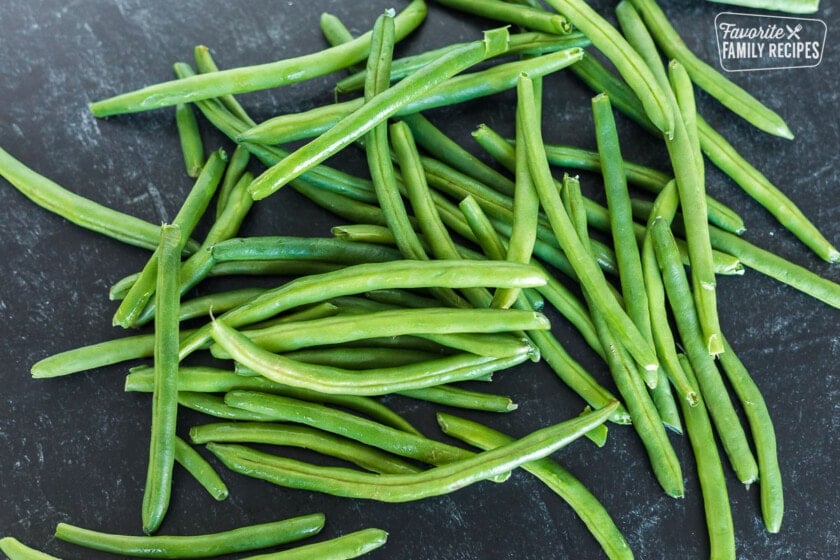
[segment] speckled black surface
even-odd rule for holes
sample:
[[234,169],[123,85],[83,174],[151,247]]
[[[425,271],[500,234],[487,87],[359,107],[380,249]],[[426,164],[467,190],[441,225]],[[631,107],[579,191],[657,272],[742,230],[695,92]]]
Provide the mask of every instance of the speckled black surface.
[[[86,109],[90,101],[170,78],[172,62],[190,59],[193,45],[208,44],[224,68],[310,52],[322,46],[317,17],[324,10],[340,15],[356,33],[366,30],[380,11],[394,2],[331,0],[169,2],[130,0],[12,0],[0,3],[0,145],[43,174],[78,193],[157,223],[172,218],[190,184],[183,171],[171,110],[96,121]],[[147,253],[89,233],[39,209],[0,180],[0,365],[0,535],[11,535],[62,558],[98,557],[54,540],[51,533],[59,520],[113,532],[138,533],[149,419],[149,397],[121,391],[126,367],[115,367],[55,380],[30,380],[28,367],[45,355],[124,334],[110,326],[115,304],[107,299],[109,285],[142,265]],[[838,362],[840,358],[840,313],[757,273],[748,271],[745,276],[719,279],[723,328],[761,387],[776,423],[788,506],[781,534],[767,535],[758,514],[758,488],[744,490],[727,470],[740,559],[827,559],[839,557],[837,503]],[[232,496],[218,504],[179,470],[170,512],[161,531],[168,534],[203,532],[317,511],[328,514],[323,539],[372,525],[390,531],[389,543],[369,558],[444,559],[602,558],[600,549],[564,503],[528,475],[517,471],[505,485],[482,483],[448,496],[399,506],[368,503],[282,489],[224,472]],[[826,0],[817,16],[829,24],[824,61],[817,68],[736,74],[733,78],[782,114],[798,137],[791,142],[761,134],[699,94],[702,113],[805,210],[833,241],[840,243],[838,77],[840,70],[840,40],[836,6]],[[640,559],[683,559],[708,557],[702,509],[690,451],[684,438],[672,436],[686,475],[686,499],[670,499],[656,486],[639,445],[629,429],[614,427],[604,450],[580,441],[554,456],[585,482],[607,506]],[[504,416],[470,414],[516,435],[577,414],[582,405],[543,364],[535,364],[498,375],[492,389],[512,395],[520,410]],[[840,270],[816,259],[715,168],[708,170],[708,190],[741,211],[749,228],[746,237],[838,282]],[[594,147],[586,90],[568,74],[546,80],[546,139]],[[336,220],[288,191],[257,204],[246,232],[326,235]],[[703,58],[717,64],[713,20],[723,6],[694,0],[662,2],[690,46]],[[469,131],[483,121],[510,133],[513,95],[502,96],[427,115],[470,146]],[[400,48],[412,52],[475,36],[489,22],[455,17],[454,13],[432,4],[427,23]],[[258,119],[330,100],[330,78],[299,86],[240,98]],[[618,121],[628,158],[664,166],[665,151],[626,120]],[[581,362],[602,379],[606,372],[569,327],[556,319],[555,332]],[[432,407],[391,398],[388,402],[437,438]],[[351,151],[338,162],[359,173],[365,172],[359,153]],[[203,419],[185,412],[179,419],[182,432]],[[206,129],[207,147],[231,145]],[[597,190],[595,178],[584,176],[585,189]],[[612,1],[595,3],[611,14]]]

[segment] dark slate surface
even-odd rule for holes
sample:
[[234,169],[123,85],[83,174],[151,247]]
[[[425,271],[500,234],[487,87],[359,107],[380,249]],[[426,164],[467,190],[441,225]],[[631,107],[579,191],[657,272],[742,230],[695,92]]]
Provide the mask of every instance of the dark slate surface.
[[[90,101],[170,78],[172,62],[190,59],[193,45],[208,44],[224,68],[310,52],[322,46],[317,15],[326,10],[341,16],[356,34],[364,31],[390,2],[309,1],[179,2],[124,0],[0,2],[0,145],[43,174],[78,193],[154,222],[171,219],[190,184],[183,172],[171,110],[96,121],[86,109]],[[0,361],[3,365],[0,410],[0,534],[12,535],[63,558],[97,557],[52,539],[55,523],[63,521],[114,532],[138,533],[149,420],[149,397],[122,392],[124,366],[54,380],[32,381],[27,373],[33,362],[54,352],[123,335],[109,324],[115,304],[107,299],[108,286],[141,266],[148,254],[82,230],[39,209],[4,182],[1,187]],[[758,487],[744,490],[727,470],[740,559],[825,559],[838,557],[837,488],[837,364],[840,359],[839,312],[753,271],[742,277],[719,280],[723,328],[760,385],[776,422],[788,509],[781,535],[766,534],[758,513]],[[599,548],[563,502],[526,474],[517,471],[505,485],[481,483],[449,496],[403,505],[383,505],[282,489],[224,472],[232,497],[217,504],[179,470],[170,512],[161,531],[167,534],[198,533],[318,511],[328,514],[324,538],[373,525],[391,532],[389,544],[369,558],[456,559],[501,558],[601,558]],[[825,58],[817,68],[736,74],[731,77],[783,114],[798,137],[793,143],[765,135],[726,113],[708,95],[698,95],[703,114],[805,210],[833,241],[840,242],[837,93],[840,50],[836,5],[825,1],[818,17],[829,23]],[[640,559],[704,558],[708,553],[702,509],[690,450],[684,438],[672,436],[685,470],[687,496],[680,501],[666,497],[656,486],[639,445],[629,429],[615,427],[602,451],[582,441],[555,455],[604,501]],[[540,363],[498,375],[493,390],[510,394],[521,407],[507,416],[471,415],[516,435],[577,414],[582,404]],[[716,169],[708,172],[709,191],[744,213],[751,240],[838,282],[840,272],[813,256]],[[586,90],[569,75],[546,80],[546,139],[594,147]],[[287,191],[257,205],[247,232],[326,235],[336,220]],[[484,121],[509,134],[512,128],[512,94],[428,114],[457,138],[470,144],[469,131]],[[663,4],[688,43],[703,58],[717,64],[713,19],[724,7],[706,2],[675,0]],[[400,50],[407,53],[475,37],[488,21],[456,18],[453,12],[431,5],[428,22]],[[241,97],[257,118],[330,101],[330,78],[312,84]],[[619,120],[627,156],[646,163],[664,165],[664,150],[627,121]],[[554,331],[576,357],[600,378],[606,374],[570,327],[557,320]],[[437,438],[432,407],[390,398],[388,402]],[[363,174],[363,159],[353,150],[338,163]],[[179,420],[182,433],[203,419],[185,412]],[[231,145],[207,129],[207,147]],[[597,192],[595,178],[584,176],[585,188]],[[596,2],[611,14],[612,2]]]

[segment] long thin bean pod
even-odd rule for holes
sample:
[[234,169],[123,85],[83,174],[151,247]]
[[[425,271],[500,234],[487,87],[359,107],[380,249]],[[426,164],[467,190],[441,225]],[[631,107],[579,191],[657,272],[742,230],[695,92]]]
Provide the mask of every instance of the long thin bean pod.
[[795,14],[811,14],[818,11],[820,0],[707,0],[707,1],[730,5],[740,6],[759,9],[778,11]]
[[220,217],[226,206],[227,200],[231,191],[245,172],[250,161],[251,154],[245,146],[237,145],[233,153],[230,157],[223,179],[217,193],[217,198],[216,219]]
[[324,526],[324,514],[316,513],[267,523],[245,526],[221,532],[201,535],[165,536],[137,536],[106,533],[80,527],[61,522],[57,525],[55,534],[58,539],[91,549],[127,556],[154,558],[197,558],[235,553],[270,547],[303,539],[319,533]]
[[175,452],[174,457],[176,462],[185,468],[205,489],[212,497],[218,501],[226,499],[229,492],[227,487],[219,475],[207,461],[191,446],[186,442],[177,436],[175,439]]
[[178,402],[180,406],[217,418],[224,420],[235,421],[269,421],[272,419],[265,415],[240,409],[225,404],[223,397],[212,394],[184,391],[180,391],[178,397]]
[[62,560],[59,558],[48,554],[30,547],[24,544],[15,538],[6,536],[0,539],[0,550],[11,560]]
[[386,473],[403,473],[418,472],[420,468],[392,454],[384,453],[373,447],[315,428],[288,423],[270,422],[226,422],[195,426],[190,429],[190,439],[196,444],[215,442],[254,443],[305,448],[322,454],[351,462],[371,472]]
[[695,84],[717,99],[725,106],[761,130],[784,138],[793,139],[793,134],[780,116],[699,58],[687,47],[662,10],[654,0],[630,0],[636,8],[662,51],[670,58],[680,61],[685,67]]
[[242,474],[263,479],[276,484],[305,488],[337,495],[390,502],[405,502],[448,493],[473,483],[506,473],[523,464],[547,456],[605,421],[618,405],[614,401],[606,407],[562,423],[538,430],[513,443],[479,453],[471,457],[414,474],[402,475],[373,475],[341,468],[317,467],[289,459],[269,455],[238,446],[208,445],[209,449],[230,468]]
[[674,313],[676,324],[701,390],[701,397],[705,400],[718,434],[735,472],[741,482],[749,484],[755,481],[758,475],[758,469],[747,439],[713,359],[705,348],[700,336],[699,321],[690,293],[690,289],[683,265],[678,261],[670,228],[663,218],[655,218],[651,227],[656,255],[670,305]]
[[[191,102],[218,97],[222,95],[241,93],[277,87],[303,81],[332,72],[359,62],[367,56],[370,45],[370,32],[350,42],[314,53],[269,63],[208,73],[149,86],[138,90],[95,102],[90,105],[91,112],[98,117],[149,110],[185,102]],[[396,37],[403,38],[424,20],[427,6],[423,0],[412,0],[395,18]]]
[[163,225],[161,231],[161,239],[158,256],[156,295],[157,311],[155,322],[154,374],[155,381],[152,402],[151,431],[147,474],[142,506],[142,516],[143,530],[148,534],[155,532],[161,524],[169,505],[175,453],[178,387],[177,377],[178,365],[178,311],[179,301],[178,282],[182,242],[180,227],[176,225]]
[[721,366],[741,403],[753,437],[758,465],[761,508],[766,529],[771,533],[779,533],[784,512],[784,501],[782,479],[776,449],[775,430],[763,396],[744,365],[724,337],[727,356],[721,355]]
[[[135,217],[107,207],[72,192],[34,171],[0,148],[0,174],[25,196],[39,206],[66,219],[79,226],[134,246],[154,250],[157,246],[160,236],[160,227]],[[190,239],[185,247],[190,252],[194,252],[199,245]]]
[[255,179],[251,187],[251,193],[256,200],[266,197],[359,138],[392,115],[401,107],[425,94],[438,84],[457,73],[490,57],[506,51],[508,39],[507,30],[486,31],[484,40],[470,43],[419,70],[414,74],[379,94],[316,139],[295,151]]
[[[213,58],[209,48],[203,45],[199,45],[194,48],[194,59],[199,73],[204,74],[220,71]],[[232,94],[215,96],[213,99],[219,102],[230,112],[236,117],[244,122],[252,125],[255,124],[242,106]]]
[[242,560],[349,560],[363,555],[384,545],[387,541],[388,533],[383,530],[375,528],[368,528],[324,541],[297,546],[291,549],[246,557]]
[[188,176],[194,178],[198,177],[205,162],[205,157],[204,147],[197,121],[193,108],[187,104],[177,104],[175,108],[175,119],[186,170]]
[[[701,490],[710,545],[710,558],[725,560],[729,559],[734,560],[736,556],[734,527],[726,482],[711,423],[707,411],[705,403],[701,400],[696,407],[683,402],[683,413],[685,418],[686,428],[697,466],[697,472]],[[682,366],[692,385],[698,387],[690,362],[685,356],[681,354],[680,359]]]
[[555,34],[567,33],[571,31],[571,26],[565,18],[559,15],[525,6],[517,6],[506,3],[500,0],[436,0],[436,2],[457,10],[529,29]]
[[[602,504],[577,478],[558,463],[548,458],[523,464],[522,468],[538,478],[570,505],[602,547],[608,558],[615,560],[633,558],[633,554],[627,542]],[[491,449],[513,442],[513,438],[475,422],[443,413],[438,413],[438,421],[445,433],[482,449]]]
[[342,264],[357,264],[363,262],[378,262],[393,261],[402,257],[399,252],[379,244],[356,242],[349,243],[340,239],[330,238],[282,236],[252,236],[244,238],[235,238],[222,241],[213,245],[211,249],[215,261],[220,262],[232,261],[309,259]]

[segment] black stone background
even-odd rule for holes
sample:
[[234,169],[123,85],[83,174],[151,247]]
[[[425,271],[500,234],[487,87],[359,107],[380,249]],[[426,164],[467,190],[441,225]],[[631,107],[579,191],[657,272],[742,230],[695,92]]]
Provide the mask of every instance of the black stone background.
[[[171,219],[192,182],[184,174],[171,109],[98,121],[87,111],[88,102],[169,78],[173,61],[190,60],[194,45],[208,44],[223,68],[309,53],[324,46],[317,20],[323,10],[339,15],[356,34],[365,31],[385,7],[401,8],[406,2],[323,0],[165,2],[130,0],[8,0],[0,4],[0,144],[25,163],[73,191],[156,223]],[[55,352],[124,335],[110,324],[115,305],[106,295],[111,283],[143,266],[148,253],[93,234],[41,210],[4,182],[0,190],[0,364],[0,531],[63,558],[105,558],[54,540],[51,533],[60,520],[111,532],[139,533],[149,420],[149,396],[123,393],[124,365],[53,380],[31,380],[27,371],[35,361]],[[766,534],[759,515],[757,486],[746,490],[726,470],[740,559],[826,559],[838,557],[837,478],[837,363],[840,358],[838,311],[750,270],[742,277],[720,278],[719,297],[723,328],[760,386],[775,419],[788,508],[780,535]],[[178,469],[172,503],[162,534],[194,534],[323,510],[328,522],[319,540],[373,525],[390,531],[390,541],[370,559],[603,558],[596,543],[564,503],[525,472],[515,472],[507,484],[480,483],[448,496],[394,506],[277,488],[224,471],[232,495],[218,504]],[[704,116],[796,202],[831,239],[840,244],[838,82],[840,43],[836,6],[825,0],[817,16],[829,24],[824,60],[817,68],[734,74],[730,76],[784,116],[798,138],[791,142],[758,132],[700,92],[697,99]],[[612,426],[607,446],[600,450],[581,440],[554,455],[603,500],[640,559],[680,559],[708,557],[703,511],[687,439],[672,435],[686,475],[686,499],[670,499],[658,488],[632,430]],[[508,415],[466,414],[516,435],[577,415],[583,405],[544,364],[530,364],[497,375],[491,390],[512,395],[520,409]],[[840,271],[813,256],[718,170],[708,169],[708,191],[740,211],[748,224],[747,238],[838,282]],[[595,147],[588,102],[591,94],[567,73],[546,79],[545,140]],[[325,235],[339,221],[288,190],[256,205],[244,233]],[[469,132],[483,121],[510,135],[515,95],[509,94],[428,113],[428,117],[475,151]],[[431,2],[427,23],[398,48],[402,55],[476,37],[493,22],[460,16]],[[663,0],[663,6],[691,48],[717,67],[713,19],[725,6],[699,1]],[[240,96],[257,120],[331,101],[332,76],[304,85]],[[627,158],[664,168],[665,149],[626,119],[618,117],[623,147]],[[553,314],[555,334],[586,367],[607,383],[606,371],[569,326]],[[441,437],[433,419],[436,407],[391,397],[385,400],[433,437]],[[354,147],[331,163],[364,175],[363,156]],[[180,433],[205,419],[183,410],[179,418]],[[205,126],[206,148],[232,145]],[[598,193],[598,178],[583,174],[584,189]],[[613,1],[594,2],[612,20]],[[200,294],[226,285],[214,283],[197,288]]]

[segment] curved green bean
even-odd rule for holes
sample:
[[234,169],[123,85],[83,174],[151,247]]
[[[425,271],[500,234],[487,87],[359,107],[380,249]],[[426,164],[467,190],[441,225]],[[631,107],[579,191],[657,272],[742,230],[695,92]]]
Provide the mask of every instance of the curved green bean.
[[299,540],[318,534],[324,526],[324,514],[316,513],[278,521],[248,526],[211,534],[176,536],[136,536],[105,533],[72,525],[67,523],[59,523],[56,528],[55,535],[58,539],[91,549],[127,556],[154,558],[197,558],[235,553],[270,547]]
[[225,422],[195,426],[190,429],[190,438],[196,445],[212,442],[254,443],[304,448],[332,457],[347,461],[372,472],[383,473],[403,473],[418,472],[420,468],[398,457],[348,438],[340,437],[320,429],[288,423],[270,422]]
[[[314,53],[269,63],[208,73],[149,86],[138,90],[91,103],[90,111],[98,117],[149,110],[179,103],[198,101],[236,93],[242,93],[288,85],[324,75],[359,62],[367,56],[370,45],[370,33],[366,33],[350,42]],[[396,37],[403,38],[424,20],[427,6],[423,0],[412,0],[395,18]]]
[[572,28],[568,21],[560,15],[524,6],[509,4],[499,0],[436,0],[436,2],[459,11],[468,13],[537,31],[554,34],[562,34],[569,33]]
[[187,442],[176,436],[175,443],[174,458],[176,462],[184,467],[205,489],[212,497],[218,501],[226,499],[229,493],[228,488],[210,464],[192,447]]
[[361,137],[392,115],[401,107],[418,98],[449,77],[489,57],[505,52],[507,48],[508,34],[505,29],[486,31],[484,40],[471,43],[431,63],[368,101],[360,108],[343,119],[337,124],[314,140],[295,151],[255,179],[250,190],[255,199],[264,198]]
[[644,21],[651,34],[661,49],[669,58],[678,60],[685,68],[696,85],[717,99],[725,106],[758,128],[766,132],[789,139],[793,139],[793,134],[780,116],[699,58],[687,47],[662,10],[654,0],[630,0]]
[[546,456],[571,442],[605,421],[618,405],[613,402],[604,408],[556,425],[538,430],[513,443],[476,454],[471,457],[414,474],[400,475],[375,475],[333,467],[318,467],[290,459],[270,455],[238,446],[209,444],[208,448],[231,469],[246,475],[263,479],[276,484],[309,489],[341,496],[392,502],[412,501],[451,492],[473,483],[506,473],[523,464]]
[[320,542],[297,546],[291,549],[246,557],[242,560],[347,560],[361,556],[384,545],[387,541],[388,533],[380,529],[374,528],[368,528]]
[[7,537],[0,538],[0,550],[11,560],[61,560],[60,558],[53,556],[30,547],[22,543],[13,537]]
[[[521,468],[529,472],[538,478],[570,505],[602,547],[608,558],[615,560],[623,559],[628,560],[633,558],[633,554],[627,542],[604,507],[592,493],[571,473],[558,463],[548,458],[523,464]],[[437,413],[438,421],[446,434],[486,450],[512,443],[515,439],[475,422],[443,413]]]
[[171,492],[172,474],[175,458],[175,447],[178,400],[178,348],[179,344],[178,317],[179,298],[178,283],[182,244],[180,226],[174,225],[162,225],[156,271],[156,306],[158,311],[155,316],[154,378],[148,467],[142,505],[142,521],[144,533],[151,534],[158,529],[168,509]]
[[[194,59],[199,73],[204,74],[214,72],[220,71],[213,58],[209,48],[203,45],[199,45],[194,48]],[[214,96],[213,100],[216,100],[224,106],[226,110],[233,114],[237,118],[248,124],[253,125],[254,122],[232,94]]]
[[[130,215],[115,210],[73,193],[49,179],[37,173],[0,148],[0,175],[25,196],[39,206],[79,226],[134,246],[154,250],[160,238],[160,227]],[[188,240],[185,249],[190,253],[195,251],[199,245],[194,241]]]

